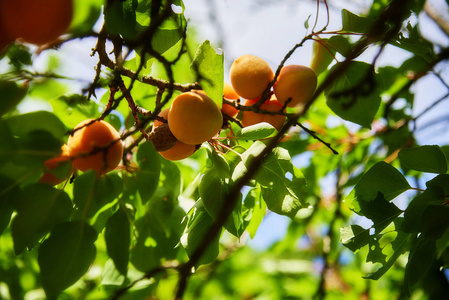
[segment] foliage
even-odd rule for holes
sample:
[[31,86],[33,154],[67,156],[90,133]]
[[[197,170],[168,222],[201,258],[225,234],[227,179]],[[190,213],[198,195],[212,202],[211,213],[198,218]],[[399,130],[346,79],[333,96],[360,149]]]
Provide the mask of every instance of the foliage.
[[[276,75],[292,54],[306,43],[321,43],[334,58],[325,60],[315,95],[301,108],[287,108],[287,123],[278,131],[266,122],[243,128],[238,118],[246,108],[237,101],[233,105],[241,111],[236,118],[226,118],[220,136],[203,145],[193,156],[178,162],[169,161],[161,157],[146,137],[156,116],[181,92],[202,88],[221,107],[225,59],[206,41],[199,43],[184,17],[184,1],[147,1],[143,0],[103,1],[84,0],[75,6],[75,17],[69,32],[59,41],[63,47],[89,37],[98,62],[95,79],[78,91],[69,91],[71,74],[60,74],[57,65],[50,62],[46,72],[35,71],[35,47],[16,41],[2,55],[0,63],[8,69],[0,78],[0,238],[0,298],[11,299],[154,299],[340,299],[420,297],[424,299],[444,299],[449,287],[444,271],[449,264],[449,205],[448,145],[419,145],[415,138],[417,120],[424,114],[413,114],[415,84],[438,69],[448,59],[449,49],[436,47],[424,38],[412,20],[423,8],[423,1],[411,1],[408,8],[399,1],[376,1],[365,17],[343,9],[341,30],[313,29],[278,63]],[[87,118],[105,119],[120,131],[125,150],[122,166],[100,178],[93,172],[77,173],[56,187],[39,183],[45,161],[58,155],[75,125]],[[289,221],[285,236],[263,252],[255,249],[245,242],[255,237],[263,222],[275,214]],[[397,67],[378,65],[379,56],[390,47],[398,47],[410,56]],[[24,112],[25,107],[43,98],[49,108]],[[446,99],[448,95],[431,103],[424,113]],[[103,26],[95,33],[95,21],[105,18]],[[37,49],[43,54],[57,52],[44,46]],[[375,51],[375,56],[366,58],[367,49]],[[322,5],[328,13],[329,9],[325,0]],[[114,51],[105,50],[110,42]]]

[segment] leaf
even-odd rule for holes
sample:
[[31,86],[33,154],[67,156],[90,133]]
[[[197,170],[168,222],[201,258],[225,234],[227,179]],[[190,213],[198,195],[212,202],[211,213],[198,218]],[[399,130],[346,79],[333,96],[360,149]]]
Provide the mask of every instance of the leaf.
[[138,1],[136,0],[125,0],[123,1],[115,1],[109,2],[105,9],[105,24],[107,31],[111,34],[120,34],[125,40],[135,38],[137,35],[136,25],[137,25],[136,19],[136,15],[135,11],[137,7]]
[[129,252],[131,237],[130,223],[126,211],[126,207],[120,207],[109,219],[106,225],[105,232],[105,238],[107,249],[109,256],[113,261],[116,268],[121,274],[125,276],[127,275],[129,258]]
[[436,245],[435,241],[427,238],[423,236],[420,236],[412,247],[410,251],[408,262],[406,266],[404,278],[405,290],[408,295],[412,294],[411,293],[411,289],[418,281],[424,277],[432,265],[435,259],[436,255]]
[[102,9],[102,3],[98,1],[94,0],[78,0],[73,2],[74,6],[74,13],[72,22],[70,26],[69,31],[75,35],[80,36],[92,30],[93,27],[98,20],[100,16]]
[[263,201],[260,188],[254,188],[249,191],[244,200],[243,207],[242,215],[243,219],[243,227],[249,233],[252,240],[255,236],[258,228],[266,214],[266,203]]
[[62,122],[52,113],[45,111],[37,111],[35,112],[27,113],[13,116],[9,118],[3,119],[10,129],[13,135],[20,137],[28,136],[28,134],[32,132],[43,131],[51,133],[53,137],[59,140],[63,140],[66,130]]
[[242,128],[236,133],[235,138],[241,140],[255,140],[264,139],[273,136],[277,131],[271,124],[264,122],[262,122],[257,124]]
[[448,195],[449,193],[449,174],[442,174],[444,175],[439,175],[434,178],[426,183],[427,188],[434,187],[439,187],[443,189],[445,195]]
[[439,146],[435,145],[427,145],[413,148],[409,148],[403,149],[399,152],[398,157],[403,164],[410,169],[422,172],[434,173],[441,174],[445,174],[447,171],[447,161],[445,156],[443,152]]
[[54,228],[49,238],[40,246],[38,254],[38,260],[42,283],[48,298],[55,298],[60,292],[74,284],[77,281],[85,274],[94,260],[96,255],[96,248],[94,243],[97,238],[97,233],[92,227],[82,222],[67,222]]
[[221,108],[222,104],[224,74],[223,76],[224,60],[222,54],[217,54],[214,49],[210,46],[210,42],[206,40],[204,43],[199,46],[190,67],[193,72],[197,74],[199,84],[208,96]]
[[[1,174],[0,175],[0,235],[8,227],[13,211],[13,205],[18,193],[20,192],[14,180]],[[1,119],[0,122],[1,125]]]
[[28,89],[23,86],[19,86],[16,82],[0,80],[0,93],[2,96],[0,103],[0,117],[15,108],[18,103],[24,98],[26,94]]
[[14,207],[17,213],[12,222],[11,228],[14,242],[14,248],[16,255],[22,253],[25,248],[32,248],[40,239],[57,225],[67,220],[72,212],[72,204],[68,195],[62,190],[58,190],[46,185],[36,184],[25,187],[14,202]]
[[83,218],[91,218],[105,205],[115,200],[119,196],[123,189],[123,183],[121,178],[116,174],[112,173],[99,177],[97,175],[94,171],[89,171],[77,177],[74,186],[73,197],[73,201],[76,205],[78,209],[78,217]]
[[358,225],[352,225],[345,227],[341,228],[340,233],[340,239],[343,245],[352,251],[355,252],[362,248],[362,247],[366,245],[372,240],[372,236],[370,236],[369,229],[366,229]]
[[396,38],[389,40],[389,43],[394,46],[398,47],[414,54],[419,57],[423,59],[428,63],[429,63],[433,60],[435,55],[433,49],[433,44],[428,41],[422,37],[422,35],[419,31],[418,25],[412,26],[409,22],[406,27],[408,35],[406,37],[403,32],[399,32]]
[[351,192],[345,199],[345,201],[349,208],[357,212],[361,212],[360,205],[361,201],[367,202],[375,200],[380,192],[387,201],[390,201],[400,194],[409,189],[410,186],[403,175],[396,169],[390,165],[384,162],[378,162],[373,166],[364,174]]
[[429,205],[424,211],[422,217],[422,236],[432,240],[436,240],[442,237],[444,233],[449,227],[449,207],[445,206],[437,205]]
[[138,190],[140,195],[143,203],[147,202],[155,192],[159,182],[159,178],[161,170],[161,165],[159,155],[156,151],[152,143],[143,143],[138,149],[136,158],[139,169],[135,174],[136,182],[137,180]]
[[341,13],[342,21],[342,29],[343,31],[359,33],[368,33],[372,26],[375,20],[370,18],[360,16],[356,15],[349,11],[345,9],[343,9]]
[[97,116],[99,108],[97,103],[94,101],[87,101],[87,97],[81,95],[76,94],[72,95],[66,95],[51,99],[49,102],[53,109],[54,113],[64,124],[68,128],[73,128],[85,119],[94,118]]
[[9,128],[6,124],[1,118],[0,120],[0,140],[2,141],[0,144],[0,163],[2,163],[6,162],[10,160],[12,155],[17,152],[17,146],[14,140],[14,138]]
[[[345,120],[353,122],[367,128],[371,128],[371,124],[380,106],[381,100],[376,75],[373,70],[373,66],[364,62],[356,61],[352,61],[346,69],[325,89],[326,103],[333,112]],[[328,73],[335,72],[339,67],[338,62]]]
[[[189,257],[191,256],[202,243],[206,234],[208,231],[213,221],[212,217],[206,212],[200,201],[197,201],[196,205],[193,207],[186,220],[186,227],[183,235],[181,239],[182,246],[184,247]],[[209,241],[208,246],[199,260],[196,265],[197,266],[210,263],[214,261],[218,255],[219,251],[219,243],[220,233],[214,237],[213,241]]]
[[[212,169],[204,174],[200,183],[199,192],[201,198],[205,209],[213,219],[217,219],[221,215],[224,208],[228,204],[226,203],[229,191],[228,179],[222,178]],[[225,228],[232,234],[238,237],[240,237],[243,232],[242,228],[241,201],[237,201],[237,204],[232,213],[228,218],[224,225]]]

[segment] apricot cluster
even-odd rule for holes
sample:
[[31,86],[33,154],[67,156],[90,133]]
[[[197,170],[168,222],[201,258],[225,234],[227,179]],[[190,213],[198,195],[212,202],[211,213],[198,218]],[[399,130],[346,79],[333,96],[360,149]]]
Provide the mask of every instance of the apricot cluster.
[[[287,107],[296,107],[302,105],[310,99],[315,91],[317,83],[317,77],[315,73],[311,68],[300,65],[287,65],[282,68],[269,93],[270,97],[258,107],[262,110],[270,112],[279,112]],[[237,58],[233,63],[230,69],[230,78],[232,87],[238,95],[246,100],[244,106],[251,106],[258,102],[265,91],[270,87],[275,76],[273,71],[268,63],[261,58],[253,55],[244,55]],[[276,114],[262,113],[250,111],[243,111],[242,125],[245,126],[253,125],[262,122],[267,122],[279,130],[282,126],[285,120],[285,116],[281,114]]]
[[1,30],[0,39],[0,51],[8,44],[19,37],[25,42],[37,45],[42,45],[52,42],[67,31],[71,23],[73,16],[73,0],[42,0],[38,1],[32,0],[0,0],[0,26]]
[[[220,132],[223,122],[223,116],[217,104],[202,91],[194,90],[193,91],[185,92],[175,97],[171,104],[170,108],[163,110],[158,116],[167,121],[166,125],[162,122],[157,120],[153,123],[153,130],[150,138],[155,146],[156,150],[165,158],[171,160],[178,160],[186,158],[193,154],[202,143],[211,139]],[[162,130],[158,130],[163,126],[167,126]]]
[[[124,149],[120,136],[116,129],[111,125],[103,120],[87,119],[78,124],[74,129],[74,133],[69,138],[67,144],[62,147],[62,154],[43,163],[46,169],[39,182],[55,185],[60,183],[68,178],[74,169],[77,169],[84,172],[89,170],[93,170],[99,175],[105,174],[116,168],[120,163],[122,159]],[[72,165],[70,172],[66,172],[65,176],[61,179],[50,172],[64,162],[70,162]]]

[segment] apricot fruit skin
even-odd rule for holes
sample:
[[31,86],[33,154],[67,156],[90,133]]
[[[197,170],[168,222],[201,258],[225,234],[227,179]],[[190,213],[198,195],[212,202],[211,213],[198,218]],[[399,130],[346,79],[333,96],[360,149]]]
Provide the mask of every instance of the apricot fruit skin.
[[198,145],[209,140],[217,134],[221,128],[223,123],[223,116],[217,104],[203,92],[191,91],[189,92],[185,92],[177,96],[172,102],[168,115],[168,121],[169,127],[174,136],[180,141],[186,144],[193,145]]
[[274,74],[268,63],[263,59],[253,55],[243,55],[236,59],[231,66],[230,71],[230,80],[233,88],[238,95],[246,99],[252,100],[260,97],[273,79],[274,78]]
[[[236,100],[240,99],[239,95],[235,92],[231,85],[224,81],[223,97],[229,100]],[[230,117],[234,117],[238,113],[238,109],[228,104],[223,104],[221,110],[224,114]]]
[[73,0],[0,0],[0,19],[5,30],[12,36],[16,38],[22,38],[24,41],[32,44],[41,45],[51,42],[66,32],[70,25],[73,17]]
[[[185,144],[179,141],[177,141],[174,146],[173,145],[170,149],[163,151],[159,151],[159,154],[166,159],[173,161],[181,160],[186,158],[190,156],[196,151],[196,147],[195,145],[191,145]],[[168,116],[169,108],[168,108],[161,111],[158,116],[159,116],[167,120]],[[158,120],[153,121],[153,130],[158,127],[165,123]]]
[[75,132],[69,137],[68,141],[69,155],[74,159],[73,164],[76,168],[84,172],[88,170],[94,170],[97,174],[101,175],[113,170],[118,166],[122,159],[123,153],[123,145],[119,134],[113,126],[102,120],[99,121],[88,119],[80,123],[75,128]]
[[308,101],[314,93],[317,85],[317,77],[314,71],[310,67],[299,65],[287,65],[282,68],[276,81],[272,88],[278,100],[282,105],[290,98],[292,98],[288,105],[290,107],[295,107]]
[[[278,130],[281,128],[285,121],[286,117],[283,115],[273,115],[258,113],[251,111],[244,111],[243,116],[241,122],[244,127],[254,125],[262,122],[266,122],[270,124]],[[259,109],[269,111],[280,111],[282,108],[282,106],[276,98],[272,96],[269,100],[267,100],[259,106]],[[255,99],[256,100],[246,100],[244,104],[246,106],[252,106],[259,100]]]
[[72,171],[69,172],[65,178],[60,178],[56,176],[50,172],[47,172],[56,168],[59,164],[63,162],[69,161],[72,159],[69,155],[69,151],[68,146],[65,144],[61,147],[62,151],[61,155],[47,160],[44,162],[44,166],[46,170],[42,175],[42,176],[39,181],[41,183],[52,185],[56,185],[64,181],[71,175]]

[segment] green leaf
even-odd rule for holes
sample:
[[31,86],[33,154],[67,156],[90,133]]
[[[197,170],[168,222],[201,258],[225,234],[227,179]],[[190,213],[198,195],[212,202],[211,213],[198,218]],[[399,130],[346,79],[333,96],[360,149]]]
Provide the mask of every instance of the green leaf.
[[122,191],[123,187],[122,179],[116,174],[112,173],[99,177],[97,175],[93,170],[89,172],[86,172],[79,176],[77,178],[74,185],[73,197],[73,201],[76,205],[78,210],[77,215],[80,218],[91,218],[105,205],[115,200],[119,196]]
[[371,28],[375,20],[370,18],[359,16],[345,9],[343,9],[341,13],[342,21],[342,29],[343,31],[359,33],[368,33]]
[[[199,192],[205,209],[213,219],[217,219],[220,215],[227,204],[226,202],[229,191],[229,180],[220,177],[218,173],[213,168],[203,175],[199,188]],[[230,233],[238,237],[240,237],[243,232],[242,228],[241,201],[237,201],[237,204],[232,213],[227,220],[224,226]]]
[[114,264],[116,268],[122,275],[126,276],[127,274],[129,258],[129,252],[131,237],[130,223],[128,217],[125,207],[121,207],[111,216],[106,225],[105,232],[105,239],[108,253]]
[[[205,211],[201,201],[197,201],[195,205],[190,212],[186,221],[186,228],[180,241],[190,257],[201,244],[213,221],[212,217]],[[218,255],[219,251],[219,245],[220,233],[211,241],[209,241],[208,246],[199,260],[197,266],[210,263],[214,261]]]
[[422,35],[419,31],[419,25],[412,26],[409,22],[406,27],[407,32],[406,36],[402,31],[398,33],[398,36],[394,39],[389,40],[390,44],[410,52],[423,59],[429,64],[434,58],[433,44],[422,37]]
[[105,24],[107,31],[111,34],[119,34],[125,39],[131,39],[137,36],[136,24],[137,25],[136,19],[136,15],[135,11],[137,7],[138,1],[136,0],[125,0],[123,1],[115,1],[109,2],[105,9]]
[[440,205],[429,205],[424,211],[422,215],[422,236],[432,240],[436,240],[440,238],[449,227],[449,207]]
[[0,144],[0,163],[3,163],[9,161],[14,154],[16,153],[17,147],[16,142],[15,144],[14,138],[9,128],[6,124],[1,118],[0,120],[0,140],[2,141]]
[[[381,100],[376,75],[373,70],[373,66],[364,62],[356,61],[352,61],[349,65],[336,80],[325,89],[326,103],[333,112],[345,120],[353,122],[367,128],[371,128],[371,124],[380,106]],[[329,70],[329,74],[338,70],[340,64],[337,64]]]
[[436,245],[435,241],[427,238],[421,235],[416,242],[412,247],[409,256],[408,262],[406,266],[404,279],[405,286],[404,288],[408,295],[412,294],[411,293],[411,289],[418,281],[424,277],[432,265],[435,259],[436,255]]
[[55,139],[63,140],[66,130],[62,122],[52,113],[45,111],[38,111],[14,116],[4,119],[5,123],[7,124],[14,136],[22,137],[27,136],[29,133],[39,131],[45,131],[51,133]]
[[54,228],[49,238],[40,246],[38,254],[38,260],[42,283],[48,298],[55,298],[60,292],[74,284],[77,281],[85,274],[94,260],[96,255],[96,248],[94,243],[97,238],[97,233],[92,227],[82,222],[67,222]]
[[403,164],[410,169],[422,172],[427,172],[431,173],[444,174],[447,172],[447,163],[446,158],[443,152],[439,146],[435,145],[427,145],[413,148],[409,148],[403,149],[399,152],[398,157]]
[[402,230],[409,233],[417,233],[422,232],[423,228],[423,215],[427,207],[433,205],[437,205],[441,206],[445,200],[444,199],[444,192],[442,188],[438,187],[430,187],[415,197],[409,204],[407,208],[404,213],[404,221]]
[[199,84],[209,97],[221,108],[222,104],[224,75],[223,71],[224,65],[224,59],[222,54],[217,54],[215,50],[211,47],[210,42],[206,40],[203,44],[200,45],[197,51],[190,67],[193,72],[197,74]]
[[[14,180],[1,174],[0,175],[0,235],[7,227],[10,221],[13,210],[13,205],[18,193],[20,192]],[[1,125],[1,119],[0,122]]]
[[443,189],[445,195],[448,195],[449,193],[449,174],[442,174],[444,175],[439,175],[434,178],[426,183],[426,185],[428,188],[433,187],[439,187]]
[[0,80],[0,93],[2,96],[0,103],[0,117],[15,108],[18,103],[24,98],[26,94],[28,89],[23,86],[19,86],[16,82]]
[[72,212],[72,204],[68,195],[62,190],[58,190],[47,185],[35,184],[26,187],[18,196],[14,203],[14,207],[17,213],[12,222],[12,234],[14,242],[14,249],[16,254],[22,253],[25,248],[31,248],[46,234],[54,227],[58,224],[67,220]]
[[257,140],[267,138],[273,136],[277,131],[271,124],[264,122],[262,122],[257,124],[242,128],[236,133],[235,137],[236,139],[245,140]]
[[266,214],[266,204],[263,200],[261,195],[261,191],[260,187],[258,188],[254,188],[249,191],[244,200],[243,207],[242,215],[243,219],[243,227],[249,233],[252,240],[255,236],[258,228]]
[[75,95],[66,95],[48,100],[52,107],[55,115],[62,121],[67,128],[73,128],[80,123],[80,122],[90,118],[96,118],[98,115],[99,108],[97,103],[94,101],[87,101],[87,97],[82,95],[74,94]]
[[344,199],[349,208],[357,212],[361,212],[360,205],[361,202],[367,202],[375,200],[380,192],[386,200],[390,201],[400,194],[411,188],[403,175],[396,169],[390,165],[384,162],[378,162],[367,171],[361,178],[349,195]]
[[135,174],[136,182],[137,180],[138,190],[140,195],[143,203],[147,202],[155,192],[158,185],[161,169],[161,165],[159,155],[155,149],[152,143],[143,143],[138,149],[136,158],[139,169]]
[[78,0],[73,2],[74,6],[74,12],[73,19],[70,26],[69,31],[76,35],[81,35],[84,33],[91,31],[93,27],[98,20],[100,16],[102,9],[102,2],[95,0]]
[[367,244],[372,240],[372,236],[370,236],[369,229],[366,229],[358,225],[351,225],[346,227],[341,228],[340,233],[340,239],[343,245],[352,251],[355,252],[360,249]]

